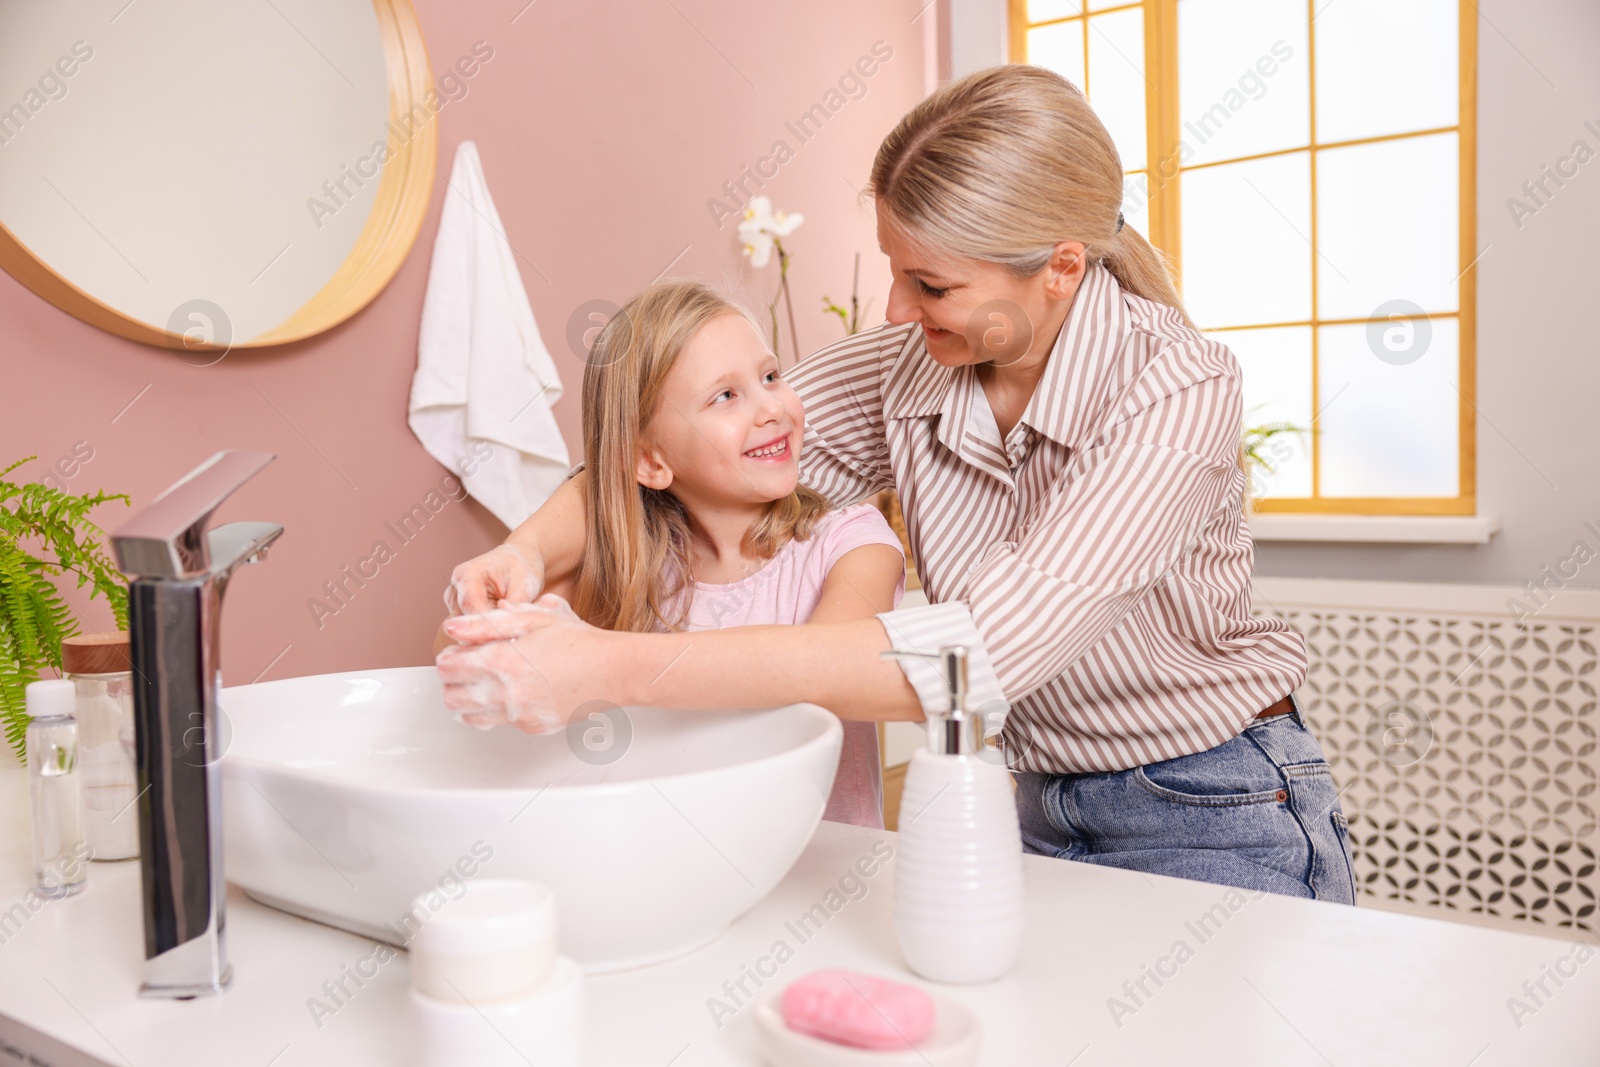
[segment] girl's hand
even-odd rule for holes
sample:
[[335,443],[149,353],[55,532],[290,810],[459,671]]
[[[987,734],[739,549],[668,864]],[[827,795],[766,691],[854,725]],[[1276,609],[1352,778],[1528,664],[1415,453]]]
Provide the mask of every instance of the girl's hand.
[[466,561],[454,568],[443,600],[451,616],[489,612],[501,601],[527,606],[538,597],[544,587],[544,567],[542,557],[535,551],[527,551],[508,543]]
[[602,653],[607,632],[582,622],[564,599],[548,593],[533,604],[518,604],[503,600],[496,609],[446,620],[445,632],[460,644],[441,651],[436,658],[446,706],[463,721],[483,729],[508,723],[532,734],[563,729],[576,710],[594,700],[605,699],[606,668]]

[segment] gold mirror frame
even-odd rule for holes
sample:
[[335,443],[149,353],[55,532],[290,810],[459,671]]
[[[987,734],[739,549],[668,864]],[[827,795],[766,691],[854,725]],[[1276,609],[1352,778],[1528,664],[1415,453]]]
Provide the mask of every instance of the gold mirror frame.
[[106,332],[144,344],[182,352],[215,351],[283,345],[323,333],[359,312],[391,281],[413,246],[429,205],[438,155],[437,115],[424,101],[434,88],[426,48],[411,0],[372,0],[384,51],[388,82],[390,129],[402,128],[402,119],[421,108],[429,117],[407,141],[398,145],[389,137],[390,156],[383,169],[372,208],[354,246],[337,271],[316,294],[280,325],[252,339],[229,344],[205,344],[131,317],[85,292],[36,256],[0,220],[0,267],[42,298],[71,315]]

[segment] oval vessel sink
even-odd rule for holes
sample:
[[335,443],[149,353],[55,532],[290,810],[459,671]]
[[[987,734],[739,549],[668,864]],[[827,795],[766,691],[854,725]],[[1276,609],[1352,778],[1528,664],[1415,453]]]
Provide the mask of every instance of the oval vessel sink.
[[232,734],[222,763],[226,877],[264,904],[401,946],[427,918],[428,906],[411,911],[412,899],[431,891],[437,904],[465,892],[478,877],[524,877],[550,885],[558,900],[561,951],[592,972],[637,966],[673,957],[711,941],[774,887],[794,864],[820,819],[835,773],[843,733],[837,717],[814,704],[745,712],[687,712],[597,705],[582,710],[565,732],[534,736],[507,726],[484,732],[454,721],[444,708],[436,671],[428,666],[296,678],[224,689],[220,701]]

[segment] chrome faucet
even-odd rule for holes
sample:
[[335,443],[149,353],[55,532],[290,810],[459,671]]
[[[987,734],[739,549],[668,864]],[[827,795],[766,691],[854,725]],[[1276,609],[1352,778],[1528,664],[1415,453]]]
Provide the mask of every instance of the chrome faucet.
[[135,744],[139,786],[138,808],[146,962],[141,996],[187,998],[224,991],[232,977],[225,941],[220,761],[222,742],[218,729],[220,604],[229,580],[238,566],[261,559],[284,528],[268,522],[237,522],[207,530],[212,513],[229,496],[276,457],[267,451],[220,451],[168,489],[111,535],[118,566],[130,578],[128,614],[134,683]]

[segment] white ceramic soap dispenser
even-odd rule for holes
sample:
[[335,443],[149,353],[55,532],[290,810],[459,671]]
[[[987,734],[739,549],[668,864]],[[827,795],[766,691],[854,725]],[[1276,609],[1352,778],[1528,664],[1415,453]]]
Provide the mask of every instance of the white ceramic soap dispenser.
[[927,979],[952,983],[977,983],[998,979],[1013,967],[1020,947],[1024,913],[1021,839],[1012,786],[1005,768],[984,758],[984,725],[982,716],[967,709],[968,651],[964,646],[947,646],[934,653],[899,651],[881,653],[887,658],[927,658],[939,661],[948,684],[948,711],[927,716],[928,745],[912,755],[905,779],[898,824],[899,843],[895,866],[895,919],[900,944],[910,969]]

